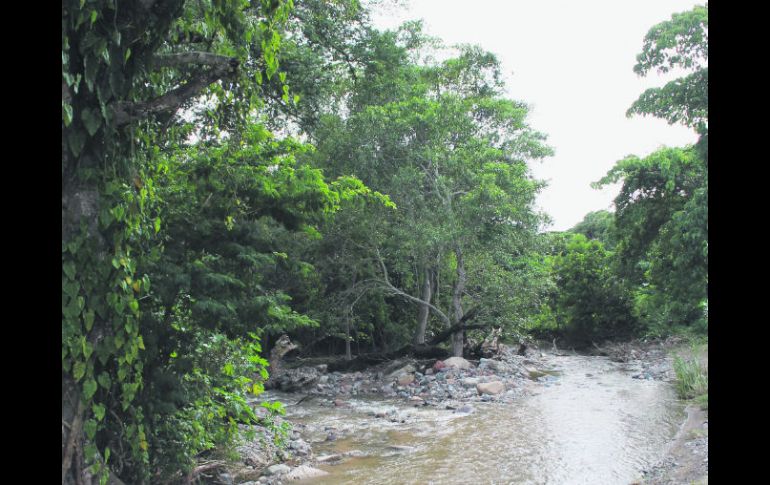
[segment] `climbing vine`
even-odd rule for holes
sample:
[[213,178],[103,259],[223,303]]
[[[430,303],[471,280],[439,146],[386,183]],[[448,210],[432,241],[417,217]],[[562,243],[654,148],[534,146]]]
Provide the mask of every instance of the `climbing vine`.
[[157,189],[168,168],[159,154],[176,146],[191,133],[184,123],[171,122],[176,112],[191,105],[192,101],[210,93],[219,101],[205,111],[210,126],[221,129],[243,121],[260,101],[262,78],[272,79],[278,70],[277,54],[282,40],[278,31],[292,9],[292,0],[212,0],[200,2],[170,1],[66,0],[62,5],[62,265],[63,479],[70,475],[78,484],[86,473],[98,473],[100,483],[107,483],[110,468],[120,470],[136,484],[150,480],[153,472],[149,469],[152,438],[140,397],[146,385],[144,314],[152,297],[150,277],[142,268],[162,254],[163,203]]

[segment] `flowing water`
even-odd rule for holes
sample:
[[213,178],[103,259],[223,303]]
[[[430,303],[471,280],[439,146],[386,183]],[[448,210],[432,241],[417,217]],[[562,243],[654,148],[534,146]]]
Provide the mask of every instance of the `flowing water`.
[[[300,483],[311,484],[629,484],[641,478],[641,471],[660,459],[683,417],[683,411],[670,384],[657,381],[632,379],[630,370],[605,358],[580,356],[554,356],[552,362],[556,376],[544,376],[545,384],[536,387],[534,393],[508,404],[473,402],[475,411],[469,414],[431,407],[411,408],[401,402],[378,400],[351,400],[351,408],[331,408],[308,402],[286,408],[290,420],[308,425],[315,456],[356,451],[337,464],[318,465],[330,475]],[[348,430],[343,440],[323,441],[329,430]],[[386,418],[373,416],[378,413],[389,413]]]

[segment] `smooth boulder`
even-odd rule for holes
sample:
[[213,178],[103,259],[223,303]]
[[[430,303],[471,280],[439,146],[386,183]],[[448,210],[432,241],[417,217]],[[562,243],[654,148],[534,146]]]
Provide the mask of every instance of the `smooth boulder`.
[[505,387],[504,383],[500,381],[492,381],[494,382],[479,383],[475,386],[479,395],[487,394],[492,395],[496,395],[501,393],[504,391]]
[[328,474],[328,472],[312,467],[308,465],[303,465],[295,468],[284,477],[288,480],[301,480],[323,476]]
[[444,366],[456,368],[464,370],[470,369],[474,366],[470,362],[465,359],[461,357],[452,357],[443,361]]

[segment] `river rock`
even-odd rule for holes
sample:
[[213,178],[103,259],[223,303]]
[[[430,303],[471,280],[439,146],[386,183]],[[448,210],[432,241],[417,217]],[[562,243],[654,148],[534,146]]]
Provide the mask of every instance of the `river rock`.
[[502,393],[505,388],[504,383],[499,381],[492,381],[494,382],[480,383],[476,384],[476,388],[479,395],[488,394],[492,395],[496,395]]
[[297,439],[290,442],[288,448],[292,451],[294,455],[299,456],[312,456],[312,449],[308,443],[301,439]]
[[474,412],[475,410],[476,409],[471,406],[472,405],[466,404],[454,411],[457,413],[470,414]]
[[479,369],[488,369],[492,370],[496,372],[505,372],[509,369],[506,363],[499,360],[480,358]]
[[265,466],[273,460],[273,451],[270,446],[266,447],[261,446],[260,443],[255,441],[256,442],[248,442],[236,448],[242,462],[249,466],[257,468],[261,468]]
[[386,379],[391,379],[396,378],[404,374],[413,374],[416,370],[413,364],[408,364],[392,372],[386,376]]
[[300,480],[328,475],[328,472],[312,467],[308,465],[302,465],[291,470],[285,477],[286,479],[291,480]]
[[320,463],[332,462],[341,460],[342,459],[342,455],[338,454],[331,454],[327,455],[324,455],[317,457],[316,461]]
[[291,471],[291,469],[288,465],[282,464],[276,464],[267,468],[264,472],[264,474],[269,476],[278,475],[282,475],[287,473]]
[[403,375],[399,376],[397,382],[399,386],[406,386],[410,384],[415,381],[415,375],[413,374],[401,374]]
[[477,377],[466,377],[461,380],[462,385],[465,387],[471,387],[476,386],[479,382],[479,378]]
[[383,385],[380,389],[381,392],[387,396],[391,396],[395,394],[396,393],[392,385],[392,383],[388,383],[390,384]]
[[470,369],[474,366],[470,362],[465,359],[461,357],[452,357],[443,361],[444,367],[456,368],[465,370]]
[[278,375],[273,377],[275,380],[275,386],[285,392],[295,392],[307,388],[315,386],[321,375],[321,371],[315,367],[303,367],[295,369],[289,369],[283,370]]

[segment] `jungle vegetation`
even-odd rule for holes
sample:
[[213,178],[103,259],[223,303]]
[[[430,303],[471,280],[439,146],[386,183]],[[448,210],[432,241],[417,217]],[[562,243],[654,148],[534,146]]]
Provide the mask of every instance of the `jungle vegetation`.
[[705,332],[708,324],[708,9],[700,6],[653,27],[645,38],[635,69],[640,75],[682,67],[689,75],[641,94],[627,115],[655,116],[696,129],[701,139],[693,146],[664,148],[644,157],[625,157],[597,185],[622,182],[614,212],[595,212],[567,233],[544,233],[548,219],[533,204],[545,182],[534,179],[528,166],[553,154],[545,135],[529,127],[527,103],[506,97],[498,57],[473,45],[449,46],[425,34],[419,21],[385,32],[372,27],[369,11],[357,0],[137,0],[63,0],[62,13],[62,483],[79,483],[88,471],[105,483],[111,473],[128,483],[173,483],[184,479],[205,451],[230,448],[241,438],[240,423],[268,427],[281,406],[268,404],[267,419],[246,404],[247,397],[261,394],[267,375],[267,351],[278,336],[288,333],[306,355],[384,352],[409,346],[440,345],[453,355],[467,354],[490,330],[500,328],[508,340],[555,335],[583,346],[597,340],[668,334],[682,328]]

